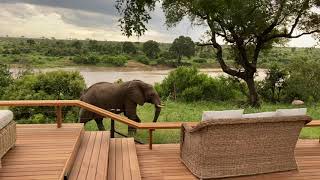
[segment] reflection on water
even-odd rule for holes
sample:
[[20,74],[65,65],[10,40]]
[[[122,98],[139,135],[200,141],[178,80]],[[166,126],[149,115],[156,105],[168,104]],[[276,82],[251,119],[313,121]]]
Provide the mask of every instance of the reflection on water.
[[[160,82],[168,75],[171,70],[163,70],[141,71],[120,71],[116,69],[108,68],[94,68],[71,67],[67,68],[52,68],[38,69],[34,69],[35,72],[45,72],[58,70],[73,71],[79,71],[84,78],[88,87],[95,83],[100,82],[114,82],[120,79],[124,81],[128,81],[138,79],[136,80],[141,80],[147,83],[152,84],[157,83],[155,82]],[[200,71],[209,75],[213,77],[217,77],[222,75],[225,76],[227,75],[219,69],[201,69]],[[266,74],[265,70],[261,69],[258,72],[256,79],[260,80],[265,78]],[[10,70],[15,76],[21,71],[17,68],[13,68]]]

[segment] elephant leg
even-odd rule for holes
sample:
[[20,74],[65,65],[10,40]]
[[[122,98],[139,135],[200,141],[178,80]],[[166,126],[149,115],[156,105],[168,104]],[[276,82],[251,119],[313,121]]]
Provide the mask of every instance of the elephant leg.
[[[140,118],[138,117],[136,113],[137,106],[138,105],[132,102],[128,102],[125,106],[125,113],[124,111],[125,116],[132,120],[136,121],[137,122],[141,122]],[[136,132],[136,128],[128,126],[128,132],[129,136],[133,136]]]
[[100,132],[101,131],[105,131],[105,128],[103,124],[103,118],[95,118],[95,121]]
[[[129,136],[131,136],[135,135],[137,130],[136,129],[136,128],[129,126],[128,127],[128,132]],[[141,121],[138,116],[132,116],[134,117],[130,116],[132,117],[129,116],[128,118],[135,121],[135,122],[139,122],[140,124]]]

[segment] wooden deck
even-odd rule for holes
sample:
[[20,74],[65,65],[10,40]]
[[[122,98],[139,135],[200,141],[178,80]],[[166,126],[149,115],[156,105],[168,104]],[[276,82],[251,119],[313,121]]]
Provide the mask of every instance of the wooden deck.
[[[192,175],[184,165],[180,162],[179,155],[179,144],[158,144],[153,146],[153,150],[149,150],[147,145],[136,145],[142,179],[145,180],[193,180],[198,179]],[[224,178],[227,180],[231,179],[236,180],[274,180],[272,179],[281,180],[320,180],[320,144],[318,140],[299,140],[296,149],[296,159],[299,167],[299,171],[292,171],[259,175],[255,176],[246,176],[234,178]]]
[[[197,180],[180,161],[179,156],[179,144],[155,144],[152,151],[148,145],[143,145],[135,144],[132,138],[110,138],[109,132],[83,132],[83,124],[63,124],[62,128],[58,128],[54,125],[17,125],[17,140],[16,147],[8,152],[3,159],[3,168],[0,169],[0,180],[20,180],[39,179],[59,180],[63,179],[66,174],[70,180],[86,179],[89,180],[137,180],[141,179],[148,180]],[[292,171],[234,178],[226,178],[227,180],[231,179],[238,180],[267,180],[271,179],[282,180],[299,180],[320,179],[320,143],[316,140],[299,140],[296,149],[296,157],[300,171]]]
[[17,137],[16,146],[7,153],[2,160],[3,166],[0,170],[0,180],[19,180],[40,179],[38,180],[51,179],[60,180],[64,178],[64,173],[67,172],[72,165],[72,161],[75,151],[78,147],[83,129],[83,124],[63,124],[62,128],[56,128],[56,124],[44,124],[40,125],[17,125]]

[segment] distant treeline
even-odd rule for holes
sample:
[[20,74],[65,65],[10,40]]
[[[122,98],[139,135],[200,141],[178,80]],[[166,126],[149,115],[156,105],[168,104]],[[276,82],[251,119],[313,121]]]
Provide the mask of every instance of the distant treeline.
[[[85,40],[58,40],[53,38],[49,39],[45,38],[38,39],[26,38],[16,38],[4,37],[0,38],[0,62],[10,64],[24,64],[47,67],[54,66],[70,66],[79,64],[88,65],[111,66],[125,66],[128,60],[134,60],[149,65],[163,65],[175,67],[181,65],[188,66],[193,65],[200,67],[214,67],[218,65],[215,59],[215,53],[213,48],[209,46],[198,46],[188,37],[179,36],[173,43],[160,43],[152,40],[145,42],[121,42],[109,41]],[[294,58],[301,57],[320,58],[320,48],[292,48],[276,47],[264,52],[260,55],[260,67],[264,67],[271,63],[276,62],[286,64]],[[229,46],[224,46],[224,56],[226,62],[236,66],[232,50]]]

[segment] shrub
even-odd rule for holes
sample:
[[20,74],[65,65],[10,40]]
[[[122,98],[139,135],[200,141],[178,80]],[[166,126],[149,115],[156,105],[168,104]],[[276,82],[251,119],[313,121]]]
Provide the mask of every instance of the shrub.
[[291,64],[287,66],[287,69],[289,73],[289,78],[288,78],[286,87],[284,88],[286,99],[286,100],[291,101],[297,98],[305,101],[314,102],[318,102],[320,99],[320,90],[319,92],[320,86],[320,62],[316,60],[305,59],[301,58],[301,59],[294,60]]
[[267,73],[267,77],[262,81],[257,83],[257,89],[258,93],[264,100],[274,102],[280,102],[283,97],[284,93],[283,90],[286,85],[286,82],[288,75],[287,71],[283,68],[280,67],[279,64],[275,63],[269,67],[269,69]]
[[105,56],[101,59],[101,63],[104,64],[109,64],[117,66],[124,66],[127,62],[128,61],[128,57],[126,56],[119,55],[117,56]]
[[207,63],[207,60],[203,58],[197,58],[193,60],[193,62],[198,63]]
[[96,64],[100,62],[100,60],[98,56],[94,54],[90,54],[86,55],[78,55],[72,58],[72,61],[78,64]]
[[143,55],[139,55],[135,57],[135,60],[139,62],[144,64],[149,65],[150,61],[150,60],[147,56]]
[[213,78],[205,74],[200,73],[195,67],[179,67],[174,71],[170,72],[169,76],[165,78],[161,84],[157,84],[156,88],[160,96],[164,98],[167,97],[176,97],[183,100],[188,101],[208,100],[211,101],[223,101],[230,100],[235,98],[241,94],[240,88],[229,78],[221,77],[217,78]]
[[[47,99],[45,100],[64,99],[78,99],[85,87],[85,83],[83,77],[78,72],[53,71],[55,72],[51,72],[36,74],[31,74],[25,75],[13,81],[5,90],[3,98],[7,100],[40,100]],[[16,120],[23,120],[41,119],[38,114],[42,114],[51,121],[54,121],[55,117],[55,110],[51,107],[21,107],[17,108],[11,108],[14,112]],[[64,113],[72,112],[73,114],[77,115],[76,111],[69,107],[63,109]]]

